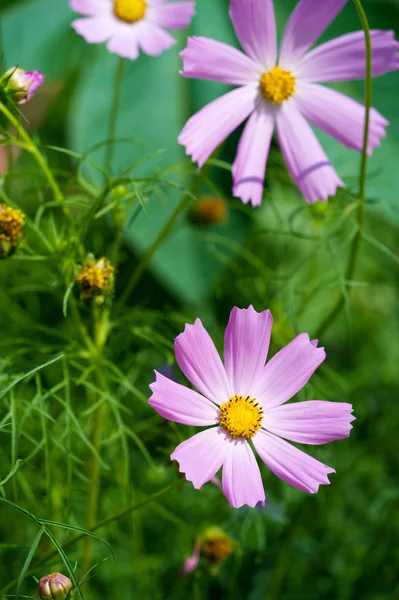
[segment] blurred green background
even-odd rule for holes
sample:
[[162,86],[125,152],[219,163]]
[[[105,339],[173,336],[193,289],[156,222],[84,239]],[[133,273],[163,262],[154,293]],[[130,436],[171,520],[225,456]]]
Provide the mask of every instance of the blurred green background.
[[[198,194],[218,197],[227,203],[228,219],[212,227],[199,227],[185,213],[160,250],[124,310],[115,312],[106,354],[107,390],[98,391],[74,326],[62,311],[66,283],[59,265],[66,249],[57,233],[63,216],[48,217],[48,200],[30,157],[20,157],[7,192],[54,242],[55,253],[47,253],[35,236],[28,236],[17,255],[0,263],[0,380],[2,389],[30,370],[63,352],[67,357],[22,381],[0,400],[0,481],[20,458],[25,461],[11,480],[0,486],[2,496],[40,517],[84,527],[93,402],[109,403],[110,416],[103,445],[99,521],[178,480],[176,465],[168,460],[172,449],[195,430],[163,422],[147,405],[153,368],[174,367],[174,377],[183,382],[173,362],[173,338],[196,317],[201,317],[222,352],[223,332],[232,306],[271,308],[275,321],[271,352],[275,352],[301,330],[314,334],[338,296],[345,291],[345,265],[354,232],[359,156],[321,134],[322,143],[347,187],[326,205],[308,206],[292,185],[276,145],[271,149],[264,204],[256,211],[231,198],[231,179],[228,166],[233,161],[239,132],[229,140]],[[265,509],[231,509],[217,487],[209,483],[199,492],[188,483],[98,532],[113,546],[115,560],[102,542],[96,542],[88,598],[200,599],[291,600],[389,600],[399,597],[398,433],[399,429],[398,192],[399,120],[397,108],[398,73],[375,79],[373,105],[391,121],[387,136],[369,163],[366,225],[356,277],[340,317],[324,332],[320,343],[326,347],[327,360],[298,398],[352,402],[357,420],[349,440],[306,450],[338,471],[314,498],[290,487],[262,468],[268,501]],[[145,249],[149,248],[196,172],[175,140],[188,117],[227,88],[218,84],[185,80],[177,74],[181,64],[177,51],[185,46],[186,32],[179,32],[178,45],[157,59],[145,56],[126,65],[115,153],[115,174],[124,173],[129,197],[139,199],[130,213],[130,201],[120,199],[127,218],[116,287],[118,297]],[[104,147],[92,148],[106,139],[117,57],[107,53],[105,46],[88,46],[69,26],[75,16],[64,0],[2,1],[0,16],[3,69],[13,65],[44,71],[47,84],[26,110],[37,142],[89,153],[93,163],[103,164]],[[3,504],[0,522],[0,598],[16,593],[17,582],[37,529],[26,516]],[[197,538],[211,525],[220,525],[235,543],[233,554],[215,570],[203,557],[196,572],[184,577],[179,573]],[[236,44],[227,10],[228,0],[200,0],[190,32]],[[363,2],[372,28],[399,29],[399,1],[369,0]],[[65,570],[58,557],[40,566],[52,547],[41,541],[20,592],[34,598],[35,579],[52,570]],[[115,235],[109,213],[92,226],[84,250],[107,256]],[[64,182],[73,203],[84,193],[65,173],[76,173],[72,158],[48,148],[47,157]],[[357,13],[350,2],[322,39],[359,29]],[[84,548],[80,542],[66,550],[79,578]],[[97,169],[84,164],[84,180],[96,190],[103,184]],[[275,2],[280,32],[295,1]],[[363,81],[336,86],[355,98],[362,99]],[[56,527],[57,539],[65,546],[74,534]],[[83,318],[90,324],[89,308],[82,307]]]

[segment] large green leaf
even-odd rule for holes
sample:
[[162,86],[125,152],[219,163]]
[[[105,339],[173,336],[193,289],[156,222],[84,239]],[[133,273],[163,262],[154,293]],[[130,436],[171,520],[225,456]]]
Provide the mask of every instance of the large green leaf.
[[27,70],[39,69],[50,78],[59,78],[70,70],[79,66],[80,55],[84,48],[84,43],[69,26],[74,16],[66,0],[32,0],[34,1],[16,2],[8,3],[0,13],[4,50],[4,58],[5,66],[17,65]]
[[[162,156],[141,166],[139,173],[150,174],[155,167],[178,164],[184,157],[184,152],[177,142],[177,138],[186,120],[193,111],[192,93],[194,84],[177,75],[182,62],[175,47],[158,58],[142,55],[138,61],[126,63],[117,135],[134,138],[142,143],[115,145],[115,163],[118,168],[124,168],[146,153],[160,149],[167,150]],[[222,265],[207,249],[203,233],[181,219],[172,234],[152,261],[152,269],[172,291],[188,302],[197,303],[204,302],[211,292]],[[70,115],[69,126],[71,143],[74,149],[84,149],[107,137],[107,130],[112,94],[112,86],[118,58],[109,54],[103,46],[90,70],[82,74]],[[127,232],[127,239],[136,250],[143,252],[154,240],[179,200],[182,192],[176,192],[169,188],[166,202],[160,202],[156,196],[152,196],[149,206],[150,216],[142,213]],[[200,33],[203,27],[216,37],[218,31],[224,31],[226,38],[232,40],[232,31],[223,6],[210,0],[203,0],[198,9],[198,21],[195,25],[195,33]],[[236,241],[242,239],[245,225],[236,214],[223,229],[223,235]],[[184,46],[186,31],[180,37],[180,48]],[[96,159],[102,161],[102,155],[98,152]],[[212,97],[219,95],[217,89]]]

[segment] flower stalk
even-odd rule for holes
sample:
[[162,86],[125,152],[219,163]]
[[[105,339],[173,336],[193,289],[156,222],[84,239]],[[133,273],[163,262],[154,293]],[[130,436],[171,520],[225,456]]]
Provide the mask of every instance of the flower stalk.
[[[345,281],[345,291],[350,289],[351,283],[355,274],[358,260],[365,218],[365,198],[368,160],[368,156],[367,152],[370,126],[370,116],[372,101],[372,48],[370,27],[361,0],[352,0],[358,13],[365,36],[366,54],[365,108],[365,119],[363,145],[359,178],[359,189],[357,213],[357,230],[353,240],[347,267]],[[345,304],[345,294],[341,294],[340,297],[327,316],[320,325],[315,335],[319,338],[323,336],[326,331],[335,321],[341,312]]]
[[64,196],[45,159],[40,151],[28,133],[18,120],[4,104],[0,102],[0,111],[15,130],[17,136],[23,140],[23,144],[18,144],[33,156],[44,175],[53,193],[55,200],[59,202],[64,202]]

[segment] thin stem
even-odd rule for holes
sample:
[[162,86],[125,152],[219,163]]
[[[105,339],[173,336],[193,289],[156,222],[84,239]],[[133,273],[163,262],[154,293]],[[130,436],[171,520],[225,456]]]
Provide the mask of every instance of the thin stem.
[[[185,193],[151,247],[144,253],[138,265],[126,287],[117,305],[119,309],[126,303],[130,295],[140,280],[155,253],[171,232],[179,216],[189,205],[193,197],[206,178],[211,165],[208,163],[197,175],[193,181],[188,191]],[[213,158],[219,154],[221,147],[214,153]]]
[[[184,483],[185,479],[182,478],[139,502],[131,505],[125,509],[99,522],[88,530],[92,533],[103,527],[121,519],[151,503],[152,502],[157,500],[171,491]],[[47,554],[42,560],[36,563],[34,567],[25,573],[25,577],[35,574],[39,566],[47,563],[59,555],[57,549]],[[83,533],[62,544],[64,551],[85,538],[87,534]],[[0,597],[17,584],[19,577],[6,584],[6,586],[0,590]]]
[[[349,288],[353,279],[356,269],[359,253],[365,217],[365,197],[368,159],[367,150],[368,146],[370,123],[370,115],[372,100],[372,49],[370,29],[367,17],[362,4],[361,0],[352,0],[358,13],[365,36],[366,54],[365,110],[365,118],[363,144],[359,181],[359,189],[357,213],[357,230],[354,238],[352,244],[345,277],[345,289]],[[341,294],[339,298],[327,316],[320,325],[316,333],[316,337],[321,337],[339,315],[345,304],[345,295]]]
[[125,62],[125,59],[119,58],[115,75],[113,94],[108,131],[108,143],[106,149],[105,169],[108,173],[112,172],[112,166],[114,150],[114,142],[116,134],[117,120],[120,102]]
[[26,150],[30,152],[35,159],[46,178],[56,200],[60,202],[64,202],[64,197],[57,182],[54,177],[46,161],[36,145],[28,133],[12,113],[4,104],[0,103],[0,112],[4,115],[11,125],[15,128],[17,135],[23,139],[26,145],[24,146]]
[[[93,414],[93,424],[92,445],[96,452],[92,454],[90,466],[87,506],[86,528],[89,529],[94,526],[97,518],[101,468],[99,457],[101,452],[101,444],[108,406],[104,401]],[[105,308],[105,315],[102,315],[99,307],[93,304],[94,326],[94,335],[95,353],[93,357],[93,363],[98,364],[103,349],[107,341],[108,325],[108,312]],[[90,568],[93,544],[93,538],[88,537],[85,542],[83,572],[88,572]],[[97,387],[101,389],[103,386],[101,377],[97,374],[96,379]]]

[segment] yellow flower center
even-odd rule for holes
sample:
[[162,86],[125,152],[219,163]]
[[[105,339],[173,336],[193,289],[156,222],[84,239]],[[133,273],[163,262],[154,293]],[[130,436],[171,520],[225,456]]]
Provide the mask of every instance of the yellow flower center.
[[145,15],[147,7],[147,0],[114,0],[114,14],[122,21],[129,23],[134,23],[138,21],[143,19]]
[[115,268],[107,262],[103,257],[96,262],[88,262],[81,270],[76,279],[82,287],[84,295],[89,296],[97,295],[104,291],[108,284],[109,284]]
[[270,71],[263,74],[260,81],[261,91],[265,99],[274,104],[281,104],[295,94],[296,78],[292,73],[277,66]]
[[220,425],[224,426],[233,438],[240,437],[251,438],[261,427],[263,416],[263,409],[254,399],[249,396],[245,397],[236,395],[232,397],[229,401],[220,406]]
[[10,240],[14,242],[19,238],[21,234],[21,230],[24,224],[25,219],[25,215],[21,211],[12,208],[0,202],[0,239],[8,238]]

